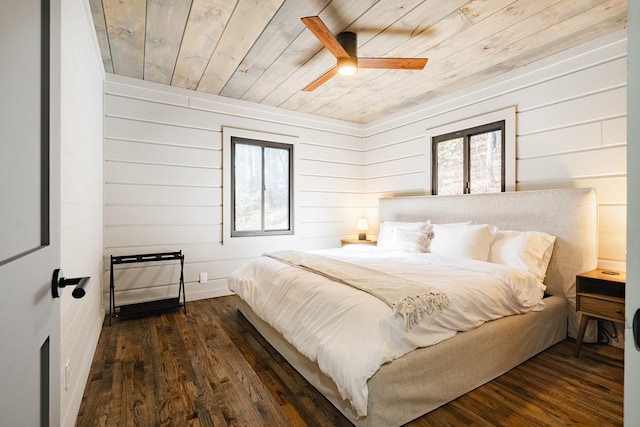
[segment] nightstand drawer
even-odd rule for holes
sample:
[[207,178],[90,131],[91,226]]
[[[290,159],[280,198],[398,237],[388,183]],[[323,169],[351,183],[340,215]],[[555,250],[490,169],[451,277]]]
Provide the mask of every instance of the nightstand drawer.
[[625,321],[624,304],[583,295],[579,295],[579,310],[585,313],[597,316],[601,316],[622,321]]

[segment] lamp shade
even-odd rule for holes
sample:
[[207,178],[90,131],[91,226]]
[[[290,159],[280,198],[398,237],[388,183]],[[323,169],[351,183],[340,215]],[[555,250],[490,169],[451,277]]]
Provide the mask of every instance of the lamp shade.
[[365,231],[368,230],[368,224],[366,219],[362,218],[357,221],[357,225],[356,227],[359,232],[358,240],[366,240],[366,235]]

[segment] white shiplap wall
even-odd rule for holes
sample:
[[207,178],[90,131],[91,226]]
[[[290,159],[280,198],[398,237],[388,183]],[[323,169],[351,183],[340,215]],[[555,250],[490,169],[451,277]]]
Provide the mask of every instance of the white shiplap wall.
[[[362,172],[363,126],[196,93],[107,74],[105,94],[105,293],[109,282],[108,256],[181,250],[185,253],[185,278],[187,299],[191,300],[227,294],[226,275],[264,251],[286,247],[311,248],[338,246],[340,238],[355,235],[355,223],[361,213],[363,186]],[[286,236],[241,240],[223,244],[223,126],[296,137],[295,155],[295,237]],[[130,264],[116,270],[115,277],[117,305],[177,295],[178,267],[176,263]],[[208,283],[199,283],[199,274],[205,272],[208,276]]]
[[[104,311],[102,302],[103,214],[103,91],[104,73],[88,2],[81,0],[61,1],[61,17],[62,21],[60,133],[61,149],[60,251],[62,268],[66,277],[91,276],[91,285],[83,299],[74,299],[68,289],[60,297],[61,317],[60,367],[55,371],[60,373],[60,407],[61,419],[52,425],[74,426],[87,381],[94,353],[101,331]],[[67,363],[70,368],[65,372]]]
[[538,62],[524,69],[514,71],[474,89],[433,101],[404,114],[370,124],[366,129],[365,146],[365,210],[372,223],[377,223],[377,202],[379,197],[400,194],[421,194],[428,188],[430,176],[428,153],[430,146],[428,135],[430,129],[513,106],[516,111],[516,187],[518,191],[560,187],[595,187],[599,200],[599,263],[601,267],[625,270],[626,223],[626,34],[623,30]]

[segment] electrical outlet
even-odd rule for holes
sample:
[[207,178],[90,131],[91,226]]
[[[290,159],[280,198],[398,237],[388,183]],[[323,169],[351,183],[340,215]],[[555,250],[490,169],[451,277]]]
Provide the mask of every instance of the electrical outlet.
[[201,272],[199,276],[199,282],[202,283],[206,283],[208,281],[207,272]]
[[69,386],[71,370],[71,361],[72,360],[68,359],[65,364],[64,368],[64,380],[65,378],[64,390],[67,391]]

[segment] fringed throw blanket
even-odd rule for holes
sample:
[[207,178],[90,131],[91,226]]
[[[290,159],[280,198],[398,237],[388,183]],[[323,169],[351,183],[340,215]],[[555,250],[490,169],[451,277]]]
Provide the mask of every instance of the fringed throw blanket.
[[409,330],[421,320],[425,313],[430,315],[447,307],[449,303],[447,294],[427,288],[415,282],[365,267],[331,258],[305,252],[291,250],[267,253],[263,255],[295,267],[301,268],[340,283],[348,285],[375,296],[390,307],[395,315],[403,316],[405,332]]

